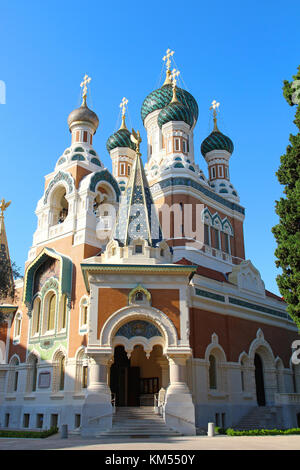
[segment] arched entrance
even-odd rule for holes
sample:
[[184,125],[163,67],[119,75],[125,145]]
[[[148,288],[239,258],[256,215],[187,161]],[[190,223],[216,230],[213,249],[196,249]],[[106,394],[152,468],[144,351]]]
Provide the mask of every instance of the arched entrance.
[[116,406],[154,406],[154,395],[159,392],[162,384],[162,373],[160,363],[163,357],[161,345],[154,345],[150,353],[146,354],[143,345],[137,344],[129,355],[123,345],[117,345],[114,350],[114,361],[110,369],[110,387],[111,391],[115,396],[116,402]]
[[255,374],[256,392],[258,406],[265,406],[266,402],[265,397],[264,376],[263,367],[263,363],[261,358],[259,354],[256,353],[254,357]]

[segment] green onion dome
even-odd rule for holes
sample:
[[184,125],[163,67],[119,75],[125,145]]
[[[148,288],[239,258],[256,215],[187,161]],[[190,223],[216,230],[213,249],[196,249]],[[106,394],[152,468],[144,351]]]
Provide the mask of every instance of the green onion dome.
[[[166,84],[160,88],[150,93],[145,99],[142,105],[141,111],[141,115],[143,122],[148,115],[154,111],[164,108],[169,104],[172,99],[173,93],[172,84]],[[177,96],[179,102],[188,107],[192,114],[195,121],[197,121],[198,117],[198,106],[196,101],[192,95],[184,89],[180,88],[176,88]]]
[[[178,101],[172,102],[161,110],[158,116],[158,124],[160,128],[166,123],[172,121],[182,121],[187,123],[191,128],[194,122],[194,117],[189,107],[185,105]],[[178,95],[176,89],[176,93],[178,97]]]
[[224,150],[230,153],[231,154],[233,153],[234,147],[232,140],[227,136],[223,135],[219,130],[215,130],[202,142],[201,147],[201,152],[204,157],[207,153],[212,151],[215,150]]
[[109,137],[106,144],[106,147],[108,151],[109,152],[115,148],[118,147],[127,147],[133,149],[131,150],[135,150],[135,146],[130,137],[131,134],[127,128],[121,128],[116,132]]

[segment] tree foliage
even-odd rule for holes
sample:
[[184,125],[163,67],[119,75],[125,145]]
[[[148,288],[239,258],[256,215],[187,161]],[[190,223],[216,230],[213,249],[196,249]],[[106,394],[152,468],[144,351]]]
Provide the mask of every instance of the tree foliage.
[[[6,301],[9,302],[13,302],[17,300],[16,297],[15,285],[14,280],[21,277],[20,270],[13,261],[11,264],[9,259],[5,257],[1,259],[0,264],[0,302]],[[0,324],[6,318],[0,311]]]
[[[277,247],[275,251],[276,261],[276,266],[282,270],[282,274],[278,275],[276,279],[279,289],[284,299],[288,305],[288,312],[294,320],[300,331],[300,132],[295,135],[291,134],[289,139],[290,143],[287,147],[286,152],[280,159],[281,164],[276,174],[280,184],[284,185],[283,192],[285,196],[275,203],[276,212],[279,217],[279,223],[272,230],[277,243]],[[297,75],[293,76],[293,82],[284,81],[283,94],[288,104],[297,106],[294,123],[300,131],[300,111],[299,105],[300,91],[300,67],[299,65]]]

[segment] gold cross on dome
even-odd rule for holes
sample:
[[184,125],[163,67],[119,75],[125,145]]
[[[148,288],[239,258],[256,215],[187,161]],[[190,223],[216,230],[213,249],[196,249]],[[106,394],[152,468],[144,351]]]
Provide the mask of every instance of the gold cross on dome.
[[124,116],[126,111],[126,106],[128,103],[128,98],[127,100],[124,96],[120,104],[120,108],[122,108],[122,116]]
[[0,214],[3,218],[4,217],[4,213],[5,211],[11,203],[11,201],[10,201],[6,203],[4,199],[2,199],[0,206],[1,214]]
[[166,54],[163,58],[163,62],[164,61],[166,62],[166,66],[167,70],[170,70],[171,62],[170,57],[172,57],[174,53],[174,51],[172,51],[169,49],[167,49]]
[[214,117],[216,114],[218,110],[219,112],[219,109],[220,103],[215,100],[213,100],[211,105],[210,109],[213,109]]
[[215,100],[213,100],[211,105],[210,108],[211,109],[213,110],[213,115],[214,127],[214,131],[218,131],[217,122],[217,113],[219,110],[220,103]]
[[174,68],[172,71],[171,76],[172,84],[173,88],[175,88],[177,83],[177,77],[179,76],[180,72],[181,71],[179,71]]
[[87,92],[87,84],[89,84],[91,80],[91,79],[86,73],[85,75],[82,82],[81,81],[80,87],[82,88],[82,92],[83,104],[87,103],[86,102]]

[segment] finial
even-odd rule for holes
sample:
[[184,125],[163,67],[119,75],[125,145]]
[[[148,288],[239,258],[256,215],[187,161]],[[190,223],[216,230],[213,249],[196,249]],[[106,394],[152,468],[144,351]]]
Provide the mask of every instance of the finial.
[[82,96],[83,100],[81,106],[86,106],[87,90],[87,84],[90,83],[91,79],[86,73],[85,75],[82,82],[81,82],[80,86],[83,90],[82,91]]
[[10,201],[6,203],[4,199],[2,199],[0,206],[0,208],[1,212],[0,217],[4,218],[4,213],[5,211],[11,203],[11,201]]
[[163,58],[163,62],[164,60],[166,63],[166,77],[165,81],[163,85],[170,84],[171,84],[171,72],[170,70],[171,62],[170,58],[173,56],[174,52],[173,50],[167,49],[166,54]]
[[210,109],[213,109],[213,115],[214,127],[213,132],[217,131],[218,133],[219,131],[219,130],[217,126],[217,113],[219,110],[220,103],[215,100],[213,100],[212,105],[211,104]]
[[170,76],[171,76],[173,91],[173,96],[171,102],[171,103],[175,102],[179,102],[178,101],[176,94],[176,90],[177,78],[179,76],[180,72],[174,68]]
[[128,98],[127,100],[124,96],[120,104],[120,108],[122,108],[122,123],[120,129],[127,129],[125,122],[126,105],[128,104]]
[[133,128],[132,131],[132,132],[130,137],[132,142],[134,143],[136,148],[135,149],[136,155],[139,156],[141,155],[140,150],[140,144],[142,140],[140,136],[140,132],[139,131],[135,132]]

